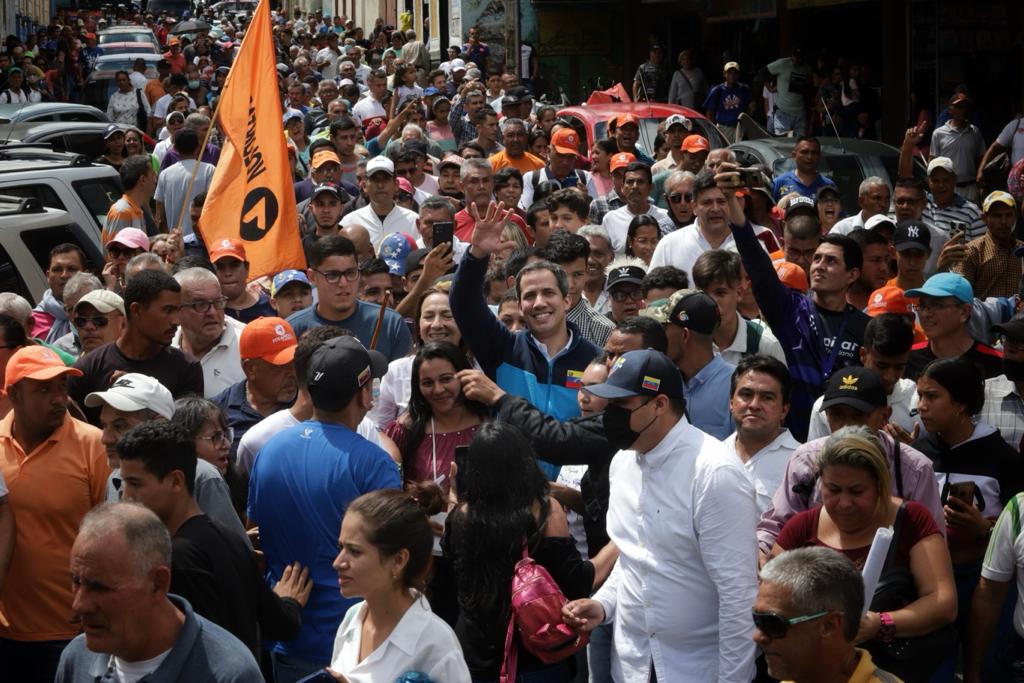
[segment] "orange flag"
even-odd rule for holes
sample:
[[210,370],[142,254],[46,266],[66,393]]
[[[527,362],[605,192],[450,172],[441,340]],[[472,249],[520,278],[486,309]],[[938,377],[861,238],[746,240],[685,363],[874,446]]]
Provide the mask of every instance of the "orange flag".
[[289,269],[305,269],[306,263],[298,229],[298,216],[282,123],[282,107],[277,86],[276,60],[271,29],[269,0],[260,0],[227,79],[218,107],[217,115],[225,140],[202,213],[200,231],[209,250],[224,239],[241,239],[250,265],[249,278],[254,279]]

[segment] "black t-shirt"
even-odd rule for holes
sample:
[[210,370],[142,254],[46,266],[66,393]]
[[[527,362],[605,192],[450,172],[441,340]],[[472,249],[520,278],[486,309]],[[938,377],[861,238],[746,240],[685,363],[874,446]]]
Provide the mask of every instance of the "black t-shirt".
[[[830,356],[837,335],[841,335],[840,346],[835,361],[832,365],[831,371],[838,369],[861,364],[859,351],[863,342],[865,330],[870,318],[861,311],[848,304],[845,310],[841,312],[828,310],[815,306],[823,326],[820,336],[825,348],[825,359]],[[845,326],[842,322],[846,318]]]
[[204,515],[196,515],[180,526],[172,540],[172,575],[170,591],[188,600],[196,613],[212,621],[235,635],[259,658],[259,634],[265,638],[286,640],[295,637],[301,627],[301,607],[293,600],[277,598],[262,578],[252,553],[241,539]]
[[[980,342],[976,342],[973,346],[961,356],[974,362],[986,380],[1003,374],[1002,359],[1002,353],[998,350]],[[937,359],[930,346],[930,342],[926,341],[913,345],[903,377],[916,381],[929,363]]]
[[166,387],[175,399],[190,395],[203,396],[204,386],[202,367],[198,360],[174,347],[164,347],[154,357],[143,360],[128,359],[119,349],[116,342],[110,342],[79,358],[74,366],[83,372],[83,376],[69,378],[69,395],[84,411],[89,422],[95,425],[99,424],[100,408],[86,408],[83,401],[89,393],[107,390],[112,384],[111,377],[114,372],[139,373],[153,377]]

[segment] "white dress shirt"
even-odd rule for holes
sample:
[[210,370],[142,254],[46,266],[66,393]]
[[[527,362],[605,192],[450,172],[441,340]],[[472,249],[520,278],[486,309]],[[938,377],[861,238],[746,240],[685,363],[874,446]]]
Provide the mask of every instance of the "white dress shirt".
[[839,221],[830,229],[829,234],[847,235],[855,229],[864,228],[863,210],[853,215]]
[[755,540],[756,512],[753,487],[743,467],[721,442],[694,427],[682,417],[660,443],[644,455],[628,449],[615,454],[610,470],[611,491],[607,530],[621,554],[609,578],[594,597],[604,606],[607,621],[614,622],[613,678],[617,681],[648,681],[652,662],[663,680],[738,682],[753,679],[755,650],[750,610],[757,593],[757,546]]
[[788,429],[784,429],[772,442],[766,445],[745,462],[742,461],[736,448],[737,433],[731,434],[724,442],[727,448],[743,465],[751,479],[755,491],[758,519],[771,506],[772,498],[784,479],[786,467],[791,455],[801,444],[791,434]]
[[756,353],[770,356],[780,361],[783,365],[787,365],[784,352],[781,345],[768,326],[762,321],[746,321],[737,310],[735,314],[737,319],[737,330],[732,342],[726,349],[719,349],[716,344],[713,349],[720,354],[724,360],[733,365],[737,365],[747,353],[747,332],[748,322],[752,322],[761,328],[761,334]]
[[381,240],[388,234],[394,232],[405,233],[414,236],[419,234],[416,225],[418,217],[416,213],[395,204],[383,221],[378,217],[371,204],[367,205],[348,214],[340,221],[343,228],[355,224],[360,225],[367,229],[372,244],[375,250],[379,249]]
[[[670,265],[685,271],[692,285],[693,280],[691,272],[696,260],[702,253],[715,249],[721,249],[738,253],[731,230],[720,245],[713,247],[706,239],[695,222],[670,233],[660,240],[653,253],[649,269]],[[755,235],[769,229],[763,227],[759,229],[755,226]]]
[[392,683],[410,671],[418,671],[427,675],[430,680],[447,683],[471,683],[471,677],[456,635],[450,626],[432,612],[424,596],[419,596],[402,617],[389,636],[364,659],[359,661],[363,621],[365,617],[366,603],[362,601],[348,609],[336,635],[330,668],[344,676],[349,683]]
[[[239,347],[239,336],[246,325],[229,316],[224,316],[225,328],[219,340],[200,360],[204,378],[204,398],[210,398],[246,378],[241,366]],[[180,349],[182,332],[180,325],[170,345]]]
[[[607,212],[604,217],[601,225],[609,235],[612,247],[617,255],[624,255],[626,246],[629,225],[636,216],[627,205]],[[657,221],[659,225],[659,234],[664,235],[670,233],[675,229],[671,218],[666,210],[651,204],[646,213]]]
[[411,388],[412,368],[414,356],[406,356],[391,361],[385,375],[381,378],[379,395],[375,397],[372,407],[367,416],[382,430],[391,422],[406,411],[411,395]]

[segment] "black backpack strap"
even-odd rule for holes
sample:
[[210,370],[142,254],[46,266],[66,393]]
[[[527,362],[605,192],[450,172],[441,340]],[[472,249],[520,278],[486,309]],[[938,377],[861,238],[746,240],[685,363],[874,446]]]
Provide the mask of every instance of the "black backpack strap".
[[904,498],[903,481],[903,476],[901,464],[902,455],[902,451],[900,443],[898,439],[891,437],[894,443],[893,450],[893,456],[895,479],[897,494],[900,498]]

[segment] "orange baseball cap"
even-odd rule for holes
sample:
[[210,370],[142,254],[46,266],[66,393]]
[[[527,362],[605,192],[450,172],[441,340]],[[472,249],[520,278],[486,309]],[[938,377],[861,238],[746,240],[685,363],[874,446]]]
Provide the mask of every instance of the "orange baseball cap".
[[809,284],[807,276],[802,267],[797,264],[785,261],[779,261],[774,264],[780,281],[791,289],[801,292],[807,292],[809,288]]
[[214,263],[224,258],[234,258],[243,262],[247,261],[244,245],[240,240],[221,239],[209,252],[211,262]]
[[4,389],[5,393],[14,385],[24,379],[29,379],[46,381],[64,374],[75,376],[82,376],[83,372],[77,368],[66,366],[59,356],[52,350],[40,345],[34,345],[19,348],[9,359],[4,372]]
[[325,163],[333,162],[341,165],[341,160],[335,150],[327,148],[319,148],[313,155],[310,163],[312,168],[318,169]]
[[887,313],[892,313],[904,315],[912,315],[911,302],[905,295],[904,290],[895,285],[888,285],[875,290],[869,297],[866,311],[869,316],[874,317]]
[[284,365],[293,361],[297,342],[292,326],[285,319],[278,317],[262,317],[248,323],[242,331],[239,338],[239,354],[242,359],[261,359],[274,365]]
[[694,134],[686,137],[681,144],[681,150],[692,153],[697,153],[710,150],[710,145],[707,139],[700,135]]
[[613,172],[621,168],[624,168],[637,160],[633,153],[620,152],[613,155],[610,159],[609,167],[611,172]]
[[561,154],[571,154],[579,156],[579,138],[577,133],[572,128],[561,128],[555,132],[551,139],[551,144],[555,151]]
[[616,128],[629,124],[633,124],[639,126],[639,121],[636,116],[630,113],[617,115],[613,120]]

